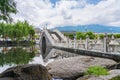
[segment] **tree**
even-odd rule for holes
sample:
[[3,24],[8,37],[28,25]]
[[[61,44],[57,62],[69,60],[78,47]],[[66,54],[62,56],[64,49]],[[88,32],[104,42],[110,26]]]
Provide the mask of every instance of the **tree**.
[[0,34],[4,40],[7,36],[8,32],[8,29],[9,31],[8,25],[4,23],[0,23]]
[[116,38],[120,38],[120,34],[118,33],[119,34],[114,34],[115,39]]
[[95,39],[95,34],[92,32],[86,32],[85,35],[87,36],[88,35],[90,39]]
[[16,4],[14,1],[15,0],[0,0],[0,20],[3,20],[7,22],[11,22],[12,20],[11,16],[9,15],[12,13],[17,13]]
[[99,38],[102,39],[103,39],[105,35],[103,34],[99,34]]
[[19,41],[20,40],[24,37],[28,37],[26,36],[31,35],[31,37],[34,36],[35,32],[33,28],[34,27],[30,25],[26,22],[28,21],[20,22],[22,21],[18,21],[17,23],[9,25],[9,29],[10,28],[8,32],[9,32],[8,36],[10,36],[8,37],[15,41]]
[[71,39],[74,39],[74,34],[72,33],[65,33],[63,34]]
[[79,38],[84,39],[86,38],[86,37],[84,33],[82,32],[76,32],[77,39],[81,39]]
[[30,25],[29,30],[29,34],[31,39],[33,40],[35,33],[35,32],[32,25],[31,27]]

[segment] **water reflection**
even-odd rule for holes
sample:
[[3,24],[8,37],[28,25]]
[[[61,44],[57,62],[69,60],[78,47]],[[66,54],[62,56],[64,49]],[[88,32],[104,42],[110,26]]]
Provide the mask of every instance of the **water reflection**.
[[54,60],[61,59],[71,57],[78,56],[78,54],[68,52],[56,49],[52,48],[54,49],[51,49],[51,50],[45,58],[44,61],[46,62],[53,61],[54,58]]
[[0,66],[7,65],[11,65],[13,64],[17,65],[22,64],[27,64],[31,59],[32,61],[32,59],[35,55],[34,51],[30,52],[32,51],[27,51],[27,50],[20,47],[15,47],[13,48],[9,49],[11,50],[2,51],[2,53],[0,53]]
[[[32,64],[37,63],[42,64],[44,65],[43,61],[42,56],[40,53],[40,49],[38,45],[34,46],[26,47],[0,47],[0,65],[1,67],[5,65],[13,66],[14,65],[28,64]],[[48,54],[44,60],[44,61],[48,63],[50,61],[52,61],[56,59],[61,59],[69,57],[72,57],[76,55],[74,54],[72,54],[68,52],[55,49],[51,49],[51,50]]]
[[40,64],[44,65],[42,57],[40,53],[40,50],[39,45],[34,45],[36,46],[22,47],[19,46],[15,47],[16,46],[12,47],[0,47],[0,73],[7,69],[8,68],[18,65],[27,64]]
[[[71,53],[55,49],[52,49],[48,54],[46,58],[44,60],[47,62],[43,62],[42,56],[40,52],[40,49],[38,45],[34,46],[26,47],[0,47],[0,73],[9,68],[17,65],[26,64],[38,64],[47,65],[48,63],[57,59],[61,59],[69,57],[71,57],[75,56],[75,54],[71,54]],[[55,80],[63,80],[61,79],[52,79]]]

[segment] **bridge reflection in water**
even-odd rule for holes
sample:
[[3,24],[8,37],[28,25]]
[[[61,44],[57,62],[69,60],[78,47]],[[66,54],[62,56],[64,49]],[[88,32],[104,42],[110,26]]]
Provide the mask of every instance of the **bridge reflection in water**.
[[53,52],[52,48],[66,51],[73,53],[79,54],[80,55],[91,56],[96,57],[107,58],[112,59],[116,61],[120,61],[120,39],[114,39],[114,38],[113,36],[110,40],[105,34],[104,39],[90,40],[88,36],[86,39],[87,40],[76,40],[76,38],[73,39],[75,40],[71,40],[63,35],[62,33],[57,30],[49,31],[51,30],[44,29],[41,36],[40,45],[41,52],[43,56],[44,59],[47,60],[49,55]]
[[39,45],[35,45],[37,46],[22,47],[14,47],[16,46],[12,47],[0,47],[0,73],[8,68],[19,65],[26,64],[38,64],[47,65],[48,62],[52,60],[52,61],[56,59],[61,59],[66,58],[72,56],[76,56],[72,54],[71,54],[68,52],[63,51],[55,49],[51,49],[51,51],[47,57],[45,57],[49,59],[46,59],[46,62],[44,62],[42,57]]

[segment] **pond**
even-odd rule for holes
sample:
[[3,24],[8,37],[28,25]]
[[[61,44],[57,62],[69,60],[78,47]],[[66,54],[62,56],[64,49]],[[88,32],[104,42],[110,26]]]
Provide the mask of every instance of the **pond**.
[[35,63],[44,65],[42,57],[40,53],[40,49],[38,45],[34,46],[24,47],[17,46],[11,47],[0,47],[0,73],[7,69],[7,68],[19,65],[26,64],[35,64]]
[[[47,55],[45,59],[42,58],[42,57],[39,45],[35,45],[33,46],[28,46],[26,47],[20,46],[4,47],[0,47],[0,73],[11,67],[25,64],[41,64],[45,66],[46,65],[50,62],[56,59],[60,59],[72,56],[76,56],[74,55],[64,51],[54,49],[50,49],[52,50],[50,51],[48,57]],[[63,80],[61,79],[52,79],[55,80]]]

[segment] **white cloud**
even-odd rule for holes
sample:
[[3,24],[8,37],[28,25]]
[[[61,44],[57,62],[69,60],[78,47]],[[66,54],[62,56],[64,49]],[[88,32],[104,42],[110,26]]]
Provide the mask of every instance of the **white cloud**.
[[112,26],[120,26],[120,0],[102,0],[97,4],[90,4],[85,1],[87,0],[61,0],[54,5],[48,0],[16,0],[17,4],[18,11],[17,15],[13,15],[15,21],[19,19],[20,20],[26,20],[35,26],[39,26],[43,25],[47,23],[49,26],[49,28],[58,26],[75,25],[93,24],[111,25]]

